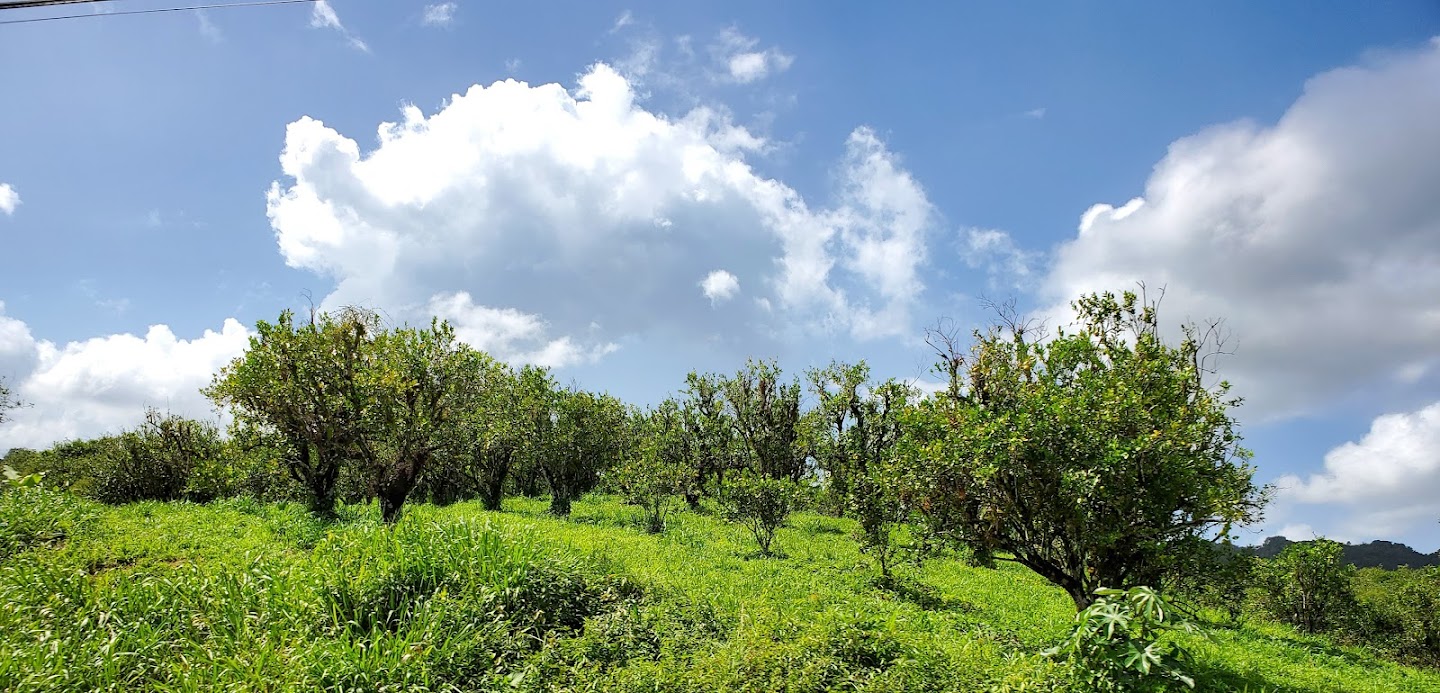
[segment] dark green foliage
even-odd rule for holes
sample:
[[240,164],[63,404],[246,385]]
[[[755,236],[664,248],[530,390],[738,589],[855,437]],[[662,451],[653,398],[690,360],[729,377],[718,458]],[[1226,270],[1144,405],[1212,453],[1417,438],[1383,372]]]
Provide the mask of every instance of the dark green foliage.
[[1351,581],[1356,569],[1342,561],[1342,545],[1333,541],[1320,539],[1289,546],[1276,557],[1262,562],[1256,569],[1256,584],[1263,609],[1275,618],[1310,633],[1323,632],[1339,626],[1354,614],[1356,603]]
[[218,404],[230,406],[240,425],[259,430],[279,446],[288,473],[306,489],[313,510],[320,516],[332,516],[337,498],[378,497],[383,520],[394,522],[430,460],[453,438],[448,429],[465,363],[451,327],[436,320],[427,329],[382,327],[377,314],[353,307],[336,315],[312,314],[308,324],[296,325],[292,313],[285,311],[276,323],[259,322],[246,352],[221,370],[205,393]]
[[1440,566],[1417,569],[1402,568],[1394,570],[1359,569],[1352,578],[1352,588],[1359,606],[1357,615],[1348,625],[1346,636],[1351,640],[1374,648],[1402,661],[1440,668]]
[[239,482],[218,431],[213,424],[148,410],[143,424],[135,430],[96,439],[61,443],[47,451],[19,456],[23,472],[43,472],[48,486],[113,504],[150,500],[172,500],[185,499],[205,501],[238,493]]
[[452,327],[436,319],[428,329],[398,328],[378,332],[370,344],[372,355],[366,366],[365,381],[369,401],[356,451],[367,467],[371,493],[379,500],[382,518],[387,524],[396,522],[412,490],[431,461],[451,441],[453,424],[461,415],[460,386],[472,363],[463,356],[470,350],[457,342]]
[[1171,583],[1176,591],[1195,600],[1198,604],[1221,611],[1233,622],[1238,621],[1244,613],[1250,588],[1254,584],[1256,567],[1259,560],[1249,553],[1228,543],[1206,543],[1185,554],[1190,563],[1173,577]]
[[686,491],[686,502],[692,510],[698,509],[701,496],[714,496],[723,485],[726,474],[741,468],[744,461],[734,420],[727,407],[725,399],[725,378],[692,372],[687,375],[685,390],[681,394],[679,404],[684,433],[682,440],[683,451],[691,470],[691,478]]
[[772,546],[776,533],[792,512],[798,509],[800,494],[798,486],[791,481],[773,478],[752,472],[747,472],[729,480],[722,492],[721,501],[726,519],[741,524],[747,528],[755,539],[763,556],[773,556]]
[[1148,587],[1138,586],[1128,590],[1108,589],[1097,590],[1098,599],[1075,615],[1076,626],[1061,644],[1046,651],[1046,656],[1066,659],[1074,665],[1086,691],[1167,691],[1177,684],[1194,689],[1195,679],[1186,672],[1192,658],[1184,648],[1162,640],[1161,636],[1171,631],[1195,632],[1194,624],[1178,617],[1177,612],[1158,594]]
[[873,557],[886,581],[891,578],[891,569],[905,547],[898,544],[896,535],[910,519],[911,508],[902,491],[905,467],[895,463],[896,444],[903,434],[902,417],[917,395],[912,388],[893,380],[877,384],[870,381],[869,367],[863,362],[853,365],[834,363],[824,369],[811,370],[806,377],[819,403],[809,416],[811,445],[818,464],[825,471],[826,499],[859,522],[858,538],[864,551]]
[[13,467],[22,474],[42,473],[49,487],[92,498],[96,497],[97,476],[106,464],[106,460],[120,454],[120,441],[118,436],[107,436],[95,439],[64,441],[45,451],[16,456]]
[[[185,496],[193,487],[197,496],[195,500],[209,500],[232,491],[222,476],[222,446],[218,430],[213,424],[173,415],[163,415],[153,409],[148,411],[141,427],[120,437],[120,454],[110,457],[96,481],[96,497],[111,504],[144,500],[175,500]],[[192,486],[192,478],[198,470],[205,476]]]

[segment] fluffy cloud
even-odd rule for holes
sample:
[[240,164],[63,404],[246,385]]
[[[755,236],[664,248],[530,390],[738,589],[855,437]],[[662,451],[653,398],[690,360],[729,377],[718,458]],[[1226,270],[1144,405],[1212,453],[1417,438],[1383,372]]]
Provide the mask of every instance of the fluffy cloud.
[[1248,402],[1247,411],[1271,418],[1307,411],[1376,381],[1418,379],[1436,364],[1440,330],[1440,156],[1440,45],[1439,40],[1418,51],[1390,56],[1316,76],[1276,124],[1231,123],[1174,142],[1147,182],[1143,196],[1119,208],[1099,204],[1084,215],[1076,238],[1058,247],[1043,292],[1057,306],[1083,292],[1132,288],[1137,280],[1168,289],[1162,312],[1171,319],[1224,317],[1235,336],[1236,355],[1221,366]]
[[721,32],[710,49],[723,68],[723,72],[730,81],[744,84],[760,80],[771,74],[782,72],[790,67],[794,57],[783,53],[777,48],[759,49],[759,40],[744,35],[734,28],[729,28]]
[[[763,151],[767,143],[708,108],[673,118],[638,106],[631,82],[600,63],[581,76],[577,90],[509,81],[471,88],[428,117],[414,106],[404,108],[401,122],[380,124],[377,147],[365,153],[355,141],[308,117],[289,124],[280,166],[288,180],[271,185],[268,214],[287,264],[333,277],[338,283],[325,305],[372,304],[409,319],[421,319],[437,305],[475,313],[479,325],[547,325],[543,334],[531,326],[512,333],[550,345],[566,337],[585,359],[621,339],[658,327],[701,335],[721,328],[827,330],[863,338],[908,333],[910,309],[922,287],[918,273],[933,212],[923,190],[869,129],[857,129],[849,138],[835,179],[840,183],[830,204],[815,207],[785,183],[759,175],[746,159]],[[760,301],[720,316],[696,311],[695,282],[718,266],[747,279],[747,290]],[[508,309],[516,314],[498,322],[496,312]]]
[[1414,412],[1386,414],[1375,419],[1368,433],[1359,442],[1348,442],[1328,452],[1324,460],[1324,472],[1302,479],[1295,476],[1283,477],[1276,482],[1281,502],[1288,505],[1333,504],[1346,508],[1349,514],[1334,525],[1346,535],[1370,538],[1390,537],[1440,519],[1440,401]]
[[219,332],[208,330],[195,339],[180,339],[165,325],[153,325],[144,336],[120,334],[61,345],[34,339],[25,323],[5,315],[0,303],[0,372],[27,407],[12,412],[13,416],[0,430],[0,450],[16,447],[42,447],[63,439],[94,436],[137,424],[147,405],[195,417],[213,417],[212,407],[199,392],[218,369],[245,350],[250,333],[234,319],[226,320]]
[[459,339],[502,360],[515,364],[530,363],[545,367],[559,368],[579,363],[595,361],[618,348],[612,343],[602,343],[584,347],[568,336],[551,339],[547,334],[549,328],[540,317],[509,308],[493,308],[476,304],[467,292],[433,296],[428,305],[429,312],[453,325]]
[[15,210],[21,202],[19,195],[10,184],[0,183],[0,211],[7,215],[13,215]]
[[713,306],[733,298],[739,291],[739,282],[736,276],[724,270],[716,270],[709,273],[699,284],[703,293]]
[[424,9],[422,15],[422,24],[430,26],[447,26],[453,22],[457,6],[456,2],[446,2],[442,3],[427,5]]
[[317,0],[313,3],[310,21],[311,28],[331,29],[341,34],[353,48],[365,52],[369,52],[369,47],[365,42],[352,34],[342,23],[337,14],[327,0]]

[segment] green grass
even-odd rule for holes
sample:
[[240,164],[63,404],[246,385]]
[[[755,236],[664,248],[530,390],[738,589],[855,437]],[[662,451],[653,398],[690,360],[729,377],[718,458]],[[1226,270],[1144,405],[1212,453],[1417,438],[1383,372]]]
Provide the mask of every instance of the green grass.
[[[1062,669],[1034,654],[1062,637],[1074,612],[1069,598],[1027,570],[1010,564],[988,571],[945,559],[902,568],[898,586],[882,587],[852,539],[850,522],[801,512],[779,533],[775,548],[784,558],[762,559],[747,532],[707,514],[679,513],[660,537],[639,531],[634,510],[605,497],[579,502],[570,521],[547,517],[544,500],[506,499],[506,512],[488,513],[475,504],[412,507],[394,530],[378,525],[375,508],[347,508],[333,525],[311,519],[300,506],[231,501],[208,505],[144,503],[111,508],[54,499],[16,525],[14,549],[0,559],[0,691],[152,690],[374,690],[883,691],[1065,690]],[[1208,639],[1190,638],[1201,690],[1352,691],[1440,691],[1440,673],[1400,666],[1278,626],[1212,627]],[[0,513],[26,513],[13,503]]]

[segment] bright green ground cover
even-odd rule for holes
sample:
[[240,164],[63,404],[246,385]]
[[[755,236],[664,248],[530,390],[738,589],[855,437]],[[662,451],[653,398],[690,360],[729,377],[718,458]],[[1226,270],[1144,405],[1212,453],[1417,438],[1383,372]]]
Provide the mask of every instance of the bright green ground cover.
[[[1008,564],[991,571],[944,559],[905,569],[901,588],[882,589],[851,537],[852,523],[812,514],[797,514],[775,542],[784,559],[759,559],[746,531],[704,514],[678,514],[663,537],[644,534],[635,526],[635,511],[605,497],[580,502],[569,522],[547,517],[543,500],[508,499],[504,513],[488,513],[475,504],[412,507],[394,531],[377,524],[375,508],[346,508],[339,523],[322,525],[296,507],[233,501],[206,506],[146,503],[112,508],[27,492],[0,498],[0,598],[0,690],[374,690],[879,691],[1064,690],[1060,669],[1033,654],[1063,636],[1074,610],[1069,598],[1025,569]],[[1278,626],[1210,627],[1208,639],[1190,638],[1200,690],[1367,691],[1440,691],[1440,673],[1401,666]]]

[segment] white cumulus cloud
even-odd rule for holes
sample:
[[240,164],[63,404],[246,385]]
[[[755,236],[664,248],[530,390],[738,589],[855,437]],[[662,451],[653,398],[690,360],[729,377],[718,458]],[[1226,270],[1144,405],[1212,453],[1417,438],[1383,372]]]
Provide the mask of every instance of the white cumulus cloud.
[[740,291],[738,278],[726,270],[716,270],[709,273],[699,284],[703,293],[710,301],[712,305],[717,305],[734,297]]
[[1060,317],[1064,303],[1084,292],[1133,288],[1136,281],[1167,289],[1161,312],[1171,320],[1226,318],[1236,355],[1221,362],[1221,372],[1247,400],[1246,415],[1273,419],[1316,409],[1378,381],[1415,379],[1440,356],[1440,194],[1440,65],[1440,41],[1424,48],[1321,74],[1308,82],[1302,95],[1273,126],[1242,122],[1215,127],[1174,142],[1147,182],[1143,196],[1117,208],[1099,204],[1085,213],[1077,236],[1058,247],[1041,291]]
[[223,365],[242,353],[248,345],[249,331],[233,319],[226,320],[219,331],[208,330],[193,339],[181,339],[165,325],[153,325],[144,335],[118,334],[60,345],[33,337],[24,322],[5,315],[0,303],[0,373],[26,407],[12,411],[12,415],[0,429],[0,451],[14,447],[45,447],[57,441],[114,432],[139,423],[147,405],[198,418],[213,418],[212,407],[199,391]]
[[1413,412],[1386,414],[1376,418],[1364,438],[1335,447],[1324,456],[1324,472],[1307,477],[1287,476],[1276,481],[1282,502],[1293,505],[1324,504],[1339,506],[1346,515],[1334,521],[1334,526],[1347,535],[1374,538],[1392,537],[1421,525],[1440,521],[1440,401]]
[[[711,109],[699,108],[676,118],[638,106],[631,82],[608,66],[598,63],[584,74],[573,92],[555,84],[535,86],[512,80],[471,88],[431,115],[406,106],[400,123],[382,123],[372,151],[308,116],[289,125],[280,162],[286,180],[275,182],[268,194],[268,214],[286,263],[333,277],[338,283],[325,305],[367,304],[420,320],[436,295],[452,302],[460,294],[486,310],[513,310],[547,327],[543,337],[533,330],[524,333],[551,346],[567,336],[584,359],[619,341],[660,327],[699,336],[714,331],[717,319],[735,321],[731,327],[838,331],[862,338],[909,333],[910,310],[923,286],[918,273],[933,212],[923,190],[869,129],[858,128],[846,142],[833,198],[815,205],[782,181],[760,176],[747,161],[765,142]],[[754,306],[719,317],[697,315],[685,301],[696,281],[718,266],[747,279]],[[531,344],[516,353],[538,353]]]
[[12,215],[21,202],[19,194],[15,190],[10,184],[0,183],[0,211],[7,215]]
[[550,338],[547,324],[539,317],[510,308],[494,308],[476,304],[467,292],[457,292],[449,294],[436,294],[428,303],[429,311],[435,316],[450,322],[460,340],[501,360],[516,364],[530,363],[544,367],[559,368],[575,364],[595,361],[618,348],[614,343],[605,343],[582,346],[569,336]]

